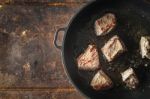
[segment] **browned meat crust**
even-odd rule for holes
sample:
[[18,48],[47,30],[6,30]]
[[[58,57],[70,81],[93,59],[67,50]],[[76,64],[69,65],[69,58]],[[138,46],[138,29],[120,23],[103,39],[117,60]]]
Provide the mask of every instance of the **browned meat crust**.
[[110,62],[122,53],[126,51],[127,50],[124,44],[120,38],[116,35],[114,36],[103,46],[101,50],[102,50],[102,52],[108,61],[109,62]]
[[94,70],[98,69],[100,64],[99,59],[99,57],[97,49],[95,45],[88,45],[88,47],[85,51],[85,52],[80,55],[77,59],[77,64],[79,69],[82,70]]
[[109,77],[101,70],[99,70],[95,75],[92,80],[91,82],[91,86],[92,86],[94,90],[103,90],[111,88],[113,85],[113,83]]
[[108,34],[116,25],[116,19],[115,15],[111,13],[108,13],[106,14],[102,17],[96,20],[95,23],[95,27],[96,35],[98,36],[102,36]]

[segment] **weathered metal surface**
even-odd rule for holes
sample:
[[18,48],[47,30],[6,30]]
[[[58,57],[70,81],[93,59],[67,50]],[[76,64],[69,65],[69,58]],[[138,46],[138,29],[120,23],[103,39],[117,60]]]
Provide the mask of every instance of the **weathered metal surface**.
[[[53,40],[54,34],[57,29],[61,27],[66,27],[72,17],[82,6],[86,4],[84,0],[80,1],[81,0],[49,0],[48,6],[42,5],[35,5],[31,6],[23,5],[4,5],[0,6],[0,57],[1,55],[0,64],[0,99],[52,99],[69,99],[84,98],[75,89],[69,81],[65,73],[63,68],[61,56],[61,52],[55,48],[53,44]],[[61,43],[61,40],[64,35],[60,35],[59,39]],[[2,4],[7,1],[0,1]],[[10,0],[7,2],[15,2]],[[43,2],[47,2],[46,0],[42,0]],[[65,2],[71,2],[69,3],[63,3]]]
[[0,0],[0,3],[3,4],[16,4],[14,5],[19,4],[30,4],[28,5],[41,4],[39,5],[44,4],[45,4],[53,6],[61,5],[65,5],[66,3],[70,3],[71,4],[75,3],[78,4],[76,3],[82,4],[80,3],[85,3],[90,2],[95,0]]
[[84,99],[83,96],[82,96],[78,93],[74,91],[72,92],[67,92],[69,91],[65,92],[64,91],[62,92],[56,92],[42,91],[8,91],[6,92],[0,92],[0,99],[78,99],[76,98],[80,99]]

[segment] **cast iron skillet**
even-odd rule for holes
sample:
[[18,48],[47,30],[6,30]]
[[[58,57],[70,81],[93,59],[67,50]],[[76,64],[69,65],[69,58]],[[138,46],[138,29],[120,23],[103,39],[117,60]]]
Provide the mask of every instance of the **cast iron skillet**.
[[[141,36],[150,36],[150,2],[142,0],[98,0],[89,4],[80,11],[72,20],[67,28],[62,28],[57,31],[55,37],[54,43],[57,48],[62,50],[62,56],[66,71],[72,82],[75,86],[81,92],[86,96],[90,98],[103,99],[119,99],[117,98],[126,99],[150,99],[150,60],[141,58],[139,47],[139,43]],[[77,67],[76,58],[87,48],[88,44],[95,44],[99,50],[100,61],[102,69],[107,73],[114,82],[114,86],[112,89],[101,91],[94,91],[90,86],[90,82],[96,71],[92,72],[88,71],[79,71]],[[105,43],[109,39],[114,35],[118,35],[123,41],[128,49],[128,51],[117,58],[113,62],[109,63],[105,60],[100,50],[100,49]],[[101,37],[96,37],[94,29],[94,24],[95,20],[109,12],[114,13],[117,18],[117,25],[115,29],[111,31],[108,35]],[[120,73],[131,66],[135,71],[140,81],[140,84],[138,88],[134,90],[128,90],[121,81]],[[57,44],[57,37],[59,32],[64,30],[65,34],[62,47]]]

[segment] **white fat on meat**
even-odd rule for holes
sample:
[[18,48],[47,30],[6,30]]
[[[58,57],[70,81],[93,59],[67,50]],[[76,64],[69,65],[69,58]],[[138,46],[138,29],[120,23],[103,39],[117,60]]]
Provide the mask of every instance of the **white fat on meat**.
[[122,81],[126,84],[126,88],[127,87],[130,89],[134,89],[138,86],[139,82],[139,81],[133,69],[132,68],[128,68],[128,69],[121,73],[122,79]]
[[141,37],[140,43],[140,47],[142,58],[146,58],[150,59],[150,37],[147,36],[143,37],[145,36]]

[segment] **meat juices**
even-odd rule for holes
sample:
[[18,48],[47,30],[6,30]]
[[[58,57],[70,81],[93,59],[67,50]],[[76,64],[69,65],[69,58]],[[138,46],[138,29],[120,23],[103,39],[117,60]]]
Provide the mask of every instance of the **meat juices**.
[[121,74],[123,82],[124,82],[129,89],[134,89],[139,85],[139,81],[133,69],[131,68],[130,68],[126,70],[122,73]]
[[96,35],[99,36],[105,35],[111,31],[116,25],[116,19],[115,15],[111,13],[108,13],[106,14],[102,17],[101,18],[96,20],[95,23],[95,27]]
[[109,62],[110,62],[116,57],[127,50],[124,44],[121,40],[116,34],[115,36],[114,36],[103,46],[101,50],[102,50],[102,52],[108,61]]
[[142,58],[146,58],[150,59],[150,37],[146,36],[145,37],[141,37],[140,43],[140,47]]
[[92,80],[90,85],[91,85],[94,90],[103,90],[111,88],[113,85],[113,83],[109,77],[101,70],[99,70],[95,75]]
[[85,52],[80,55],[77,59],[77,64],[79,69],[82,70],[94,70],[98,69],[100,64],[99,59],[99,57],[97,49],[95,45],[88,45],[88,47],[85,51]]

